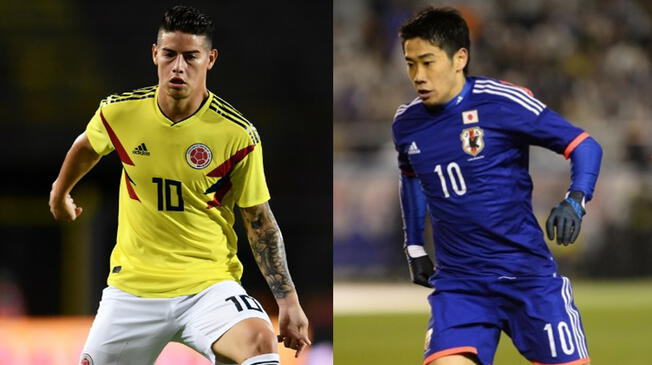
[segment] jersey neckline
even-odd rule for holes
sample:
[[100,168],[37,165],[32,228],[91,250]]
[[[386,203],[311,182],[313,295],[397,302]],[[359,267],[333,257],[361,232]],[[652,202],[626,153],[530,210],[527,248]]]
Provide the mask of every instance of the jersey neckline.
[[159,120],[163,122],[166,126],[171,127],[180,127],[188,124],[201,115],[205,112],[214,96],[210,90],[207,90],[209,96],[204,99],[199,107],[194,113],[183,119],[179,121],[174,122],[165,115],[162,111],[158,103],[159,92],[160,88],[157,86],[154,101],[154,108],[157,116]]
[[448,111],[455,108],[463,102],[467,97],[471,89],[474,82],[472,78],[468,77],[465,77],[465,83],[461,91],[446,103],[438,107],[429,108],[424,104],[422,103],[423,108],[431,114],[437,114]]

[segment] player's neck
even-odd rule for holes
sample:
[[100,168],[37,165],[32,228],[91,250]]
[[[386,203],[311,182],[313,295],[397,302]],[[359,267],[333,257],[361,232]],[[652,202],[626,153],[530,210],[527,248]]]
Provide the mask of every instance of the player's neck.
[[186,98],[181,99],[177,99],[163,93],[160,93],[158,99],[158,104],[163,114],[174,123],[178,122],[187,118],[193,114],[200,108],[204,101],[208,96],[208,91],[204,89],[199,92]]
[[447,104],[449,103],[459,95],[462,91],[466,83],[466,78],[464,74],[463,74],[456,76],[456,80],[455,84],[451,90],[449,95],[445,103],[443,104]]
[[467,81],[465,76],[462,76],[462,78],[457,80],[455,84],[452,88],[446,102],[442,104],[432,105],[426,105],[426,109],[431,113],[437,114],[457,105],[463,100],[464,96],[468,91],[468,86]]

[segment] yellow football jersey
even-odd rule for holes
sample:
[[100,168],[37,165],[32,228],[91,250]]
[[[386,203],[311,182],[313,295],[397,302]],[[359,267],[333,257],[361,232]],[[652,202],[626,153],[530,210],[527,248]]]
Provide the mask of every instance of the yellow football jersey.
[[198,111],[185,120],[174,123],[162,113],[157,103],[158,88],[153,86],[105,98],[85,130],[93,149],[102,156],[116,150],[123,167],[120,187],[117,241],[111,256],[108,284],[135,295],[145,297],[170,297],[194,294],[221,280],[241,280],[242,266],[237,257],[237,238],[233,228],[234,220],[234,206],[247,207],[261,204],[270,199],[265,180],[260,140],[255,128],[232,106],[211,92]]

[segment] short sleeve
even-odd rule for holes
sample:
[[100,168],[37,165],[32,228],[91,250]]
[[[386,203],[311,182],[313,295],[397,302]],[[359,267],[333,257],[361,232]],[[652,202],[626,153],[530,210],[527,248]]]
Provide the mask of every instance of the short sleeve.
[[258,205],[264,203],[270,199],[270,196],[266,182],[263,164],[263,152],[261,143],[251,144],[253,148],[251,151],[236,167],[233,172],[232,179],[236,188],[236,204],[240,207],[244,208]]
[[103,124],[101,113],[103,108],[100,106],[86,127],[86,135],[96,153],[102,156],[106,155],[113,151],[114,147],[111,141],[107,131]]
[[509,111],[510,116],[504,119],[503,124],[509,130],[514,131],[524,136],[528,144],[541,146],[562,154],[573,141],[585,131],[573,125],[557,113],[547,108],[543,110],[537,115],[527,110],[513,110],[517,108],[513,108]]

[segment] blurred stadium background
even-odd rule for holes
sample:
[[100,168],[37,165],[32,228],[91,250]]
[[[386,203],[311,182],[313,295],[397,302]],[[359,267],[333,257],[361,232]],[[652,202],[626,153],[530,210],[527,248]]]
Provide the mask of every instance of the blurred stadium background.
[[[567,248],[549,244],[559,264],[559,271],[574,280],[576,300],[583,313],[593,363],[637,364],[650,362],[652,303],[648,295],[652,290],[652,124],[652,2],[627,0],[501,0],[433,1],[409,0],[334,1],[334,248],[335,352],[337,365],[358,364],[362,353],[373,354],[369,361],[379,364],[416,363],[420,360],[428,311],[425,297],[429,291],[411,287],[402,248],[401,218],[397,198],[397,162],[391,139],[391,121],[397,106],[413,99],[415,93],[406,75],[398,34],[399,25],[417,10],[431,4],[456,7],[463,13],[471,29],[472,40],[470,73],[510,81],[530,88],[539,99],[594,136],[604,148],[602,168],[594,199],[589,203],[578,242]],[[532,147],[530,171],[534,181],[534,210],[542,223],[569,185],[569,162],[549,150]],[[496,364],[522,364],[512,347],[501,345]]]
[[[100,100],[110,94],[156,84],[156,69],[151,60],[151,48],[164,10],[178,2],[91,1],[5,0],[0,3],[0,74],[4,80],[0,92],[0,108],[5,137],[1,145],[0,214],[0,364],[75,364],[107,279],[109,255],[115,241],[120,163],[115,153],[107,157],[73,190],[74,197],[85,212],[74,224],[57,224],[48,212],[48,193],[68,148],[96,110]],[[331,123],[332,31],[330,2],[283,4],[260,1],[248,2],[182,1],[199,8],[215,19],[214,44],[219,51],[217,63],[209,74],[208,87],[234,105],[256,125],[265,144],[265,167],[272,198],[271,204],[284,235],[290,269],[313,329],[313,351],[290,364],[331,364],[332,318],[332,262],[323,258],[332,256]],[[241,234],[240,255],[246,268],[242,283],[275,317],[276,305],[252,258],[245,236]],[[185,347],[171,346],[159,360],[159,364],[208,364]]]

